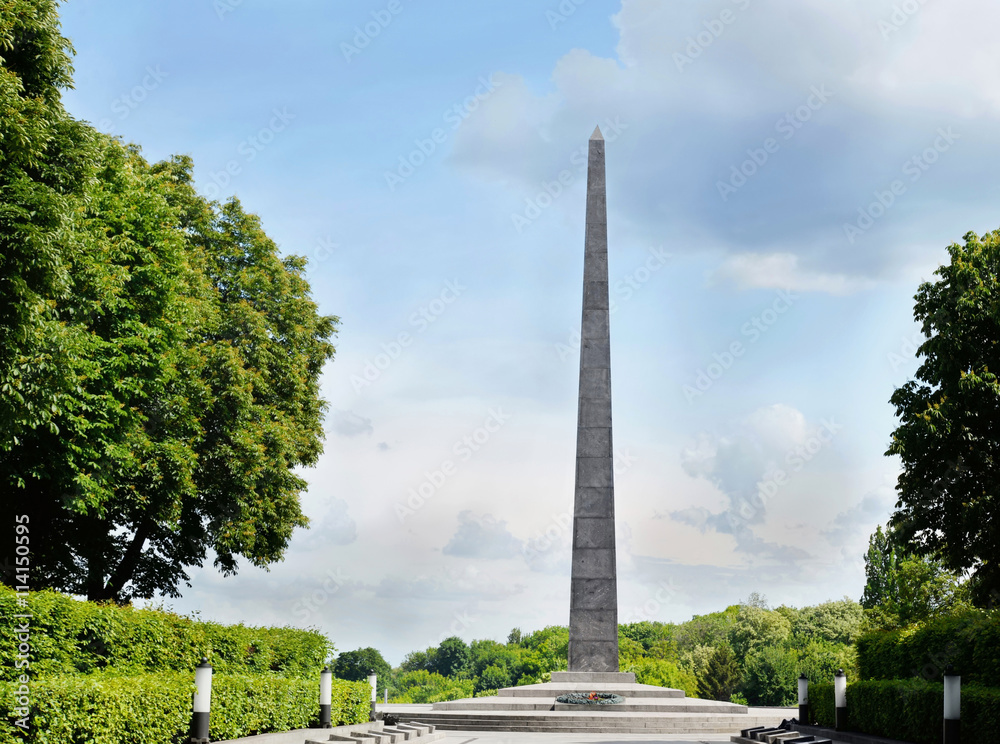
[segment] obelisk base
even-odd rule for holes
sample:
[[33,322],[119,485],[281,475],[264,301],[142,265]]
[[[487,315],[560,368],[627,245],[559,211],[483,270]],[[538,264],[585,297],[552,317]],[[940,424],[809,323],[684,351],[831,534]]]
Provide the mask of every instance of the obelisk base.
[[572,683],[635,684],[635,674],[631,672],[589,672],[567,671],[551,672],[551,683]]

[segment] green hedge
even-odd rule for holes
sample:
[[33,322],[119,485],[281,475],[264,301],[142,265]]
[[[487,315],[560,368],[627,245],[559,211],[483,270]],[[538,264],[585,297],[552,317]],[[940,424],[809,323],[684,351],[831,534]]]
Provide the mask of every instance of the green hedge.
[[[33,681],[30,690],[32,715],[29,735],[21,736],[15,722],[13,683],[0,683],[0,714],[6,721],[0,736],[0,744],[124,744],[181,744],[188,739],[194,686],[192,673],[167,672],[127,677],[104,674],[55,676]],[[283,678],[273,675],[237,675],[215,674],[213,679],[210,739],[221,740],[314,726],[318,718],[319,679]],[[369,719],[370,688],[367,682],[333,681],[332,718],[334,725],[365,722]]]
[[[850,730],[921,744],[941,744],[943,721],[943,684],[917,679],[900,680],[872,680],[849,683],[847,690],[847,703]],[[963,684],[961,707],[963,741],[997,741],[997,733],[1000,729],[1000,688],[989,688]],[[810,708],[813,719],[821,725],[832,728],[835,722],[834,688],[832,683],[810,684]]]
[[892,631],[878,631],[865,634],[857,642],[859,667],[861,679],[903,679],[917,676],[930,681],[941,681],[945,666],[950,662],[961,675],[964,682],[987,685],[996,683],[1000,678],[1000,613],[980,610],[971,610],[928,621],[918,626]]
[[[287,677],[307,677],[315,674],[334,652],[332,643],[320,632],[290,628],[258,628],[239,625],[229,626],[195,620],[162,610],[147,610],[81,601],[54,591],[40,591],[29,594],[27,610],[31,613],[32,675],[67,674],[86,674],[110,668],[123,675],[172,670],[188,672],[194,668],[203,656],[209,657],[217,673],[260,674],[275,672]],[[25,608],[17,606],[16,592],[0,585],[0,680],[12,681],[15,675],[14,658],[16,651],[14,614],[24,614]]]

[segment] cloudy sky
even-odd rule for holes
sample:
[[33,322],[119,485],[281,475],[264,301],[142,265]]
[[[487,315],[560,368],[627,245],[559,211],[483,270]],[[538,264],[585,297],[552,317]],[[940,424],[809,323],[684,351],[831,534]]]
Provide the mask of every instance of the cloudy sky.
[[596,123],[605,132],[607,155],[620,618],[679,621],[735,603],[755,591],[795,607],[862,593],[866,538],[892,511],[898,462],[883,456],[895,423],[889,397],[917,368],[912,296],[966,232],[997,229],[1000,94],[999,6],[985,0],[630,0],[324,1],[318,0],[74,0],[63,7],[64,30],[76,46],[76,88],[65,96],[71,113],[141,146],[152,161],[183,152],[194,157],[199,190],[213,199],[236,194],[286,252],[309,256],[309,278],[322,311],[342,318],[336,358],[325,370],[326,450],[302,499],[314,527],[295,534],[283,564],[226,579],[202,569],[175,609],[222,621],[319,627],[343,650],[375,645],[392,663],[449,635],[504,640],[509,630],[567,623],[583,247],[584,147]]

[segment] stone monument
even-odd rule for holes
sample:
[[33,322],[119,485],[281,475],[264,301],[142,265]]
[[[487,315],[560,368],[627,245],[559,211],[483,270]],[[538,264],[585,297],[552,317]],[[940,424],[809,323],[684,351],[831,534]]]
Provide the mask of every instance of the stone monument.
[[587,180],[583,298],[572,553],[571,596],[570,604],[568,666],[570,672],[618,672],[618,630],[613,471],[606,187],[605,172],[605,143],[598,126],[590,137]]
[[[401,721],[419,722],[448,730],[620,733],[683,733],[734,732],[753,726],[771,726],[795,713],[793,708],[755,709],[733,703],[687,698],[682,690],[637,683],[634,672],[619,672],[611,404],[607,219],[605,176],[605,142],[598,127],[589,141],[585,242],[584,279],[573,533],[568,671],[552,671],[549,681],[497,690],[497,695],[434,703],[431,710],[411,710],[417,706],[388,707]],[[617,694],[623,701],[613,705],[561,703],[560,695],[597,692]]]

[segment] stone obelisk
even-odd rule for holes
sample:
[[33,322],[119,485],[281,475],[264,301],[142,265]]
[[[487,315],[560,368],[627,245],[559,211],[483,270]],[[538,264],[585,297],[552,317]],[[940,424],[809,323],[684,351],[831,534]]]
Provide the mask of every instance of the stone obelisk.
[[618,629],[613,470],[606,187],[605,178],[605,142],[598,126],[589,141],[586,211],[584,276],[576,467],[575,481],[568,668],[570,672],[618,672]]

